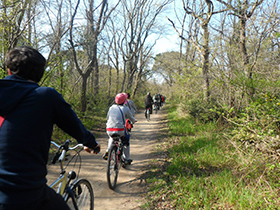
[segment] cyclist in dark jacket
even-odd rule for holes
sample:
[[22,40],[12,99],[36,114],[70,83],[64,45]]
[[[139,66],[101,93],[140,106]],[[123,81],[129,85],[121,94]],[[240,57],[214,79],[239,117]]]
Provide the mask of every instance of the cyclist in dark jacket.
[[10,75],[0,81],[0,187],[0,210],[23,210],[27,209],[38,210],[64,210],[69,208],[65,203],[60,195],[46,185],[47,165],[51,137],[53,130],[53,125],[55,124],[78,141],[86,146],[85,150],[89,152],[100,147],[93,134],[86,129],[71,108],[71,107],[55,89],[47,87],[41,87],[37,84],[43,76],[45,64],[46,60],[38,51],[30,47],[22,46],[12,50],[7,54],[5,62]]
[[148,107],[150,110],[150,114],[152,114],[152,108],[153,100],[149,91],[145,97],[145,116],[147,119],[147,111]]

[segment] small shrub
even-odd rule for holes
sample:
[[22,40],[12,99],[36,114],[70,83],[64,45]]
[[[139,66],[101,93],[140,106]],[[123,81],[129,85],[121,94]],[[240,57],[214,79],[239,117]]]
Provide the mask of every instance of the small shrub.
[[212,102],[207,102],[197,99],[193,99],[195,100],[190,100],[185,102],[184,109],[194,118],[198,120],[206,123],[207,122],[214,121],[218,120],[219,116],[217,113],[218,112],[214,112],[210,111],[217,106]]

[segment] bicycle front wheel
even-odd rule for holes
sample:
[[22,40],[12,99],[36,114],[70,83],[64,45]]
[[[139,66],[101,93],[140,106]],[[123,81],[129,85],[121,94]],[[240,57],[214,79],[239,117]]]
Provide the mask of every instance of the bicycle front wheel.
[[67,196],[72,197],[72,199],[68,199],[67,205],[69,206],[71,210],[93,210],[94,208],[94,196],[92,187],[89,181],[85,179],[81,179],[73,183],[73,184],[70,188],[70,193],[73,193],[73,196],[69,195]]
[[117,150],[116,146],[109,151],[107,163],[107,177],[108,187],[113,190],[116,186],[119,169],[119,165],[118,163],[122,160],[118,160]]

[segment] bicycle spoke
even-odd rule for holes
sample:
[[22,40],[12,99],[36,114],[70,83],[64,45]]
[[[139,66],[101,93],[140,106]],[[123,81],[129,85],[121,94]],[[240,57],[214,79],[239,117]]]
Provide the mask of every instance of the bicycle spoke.
[[[74,194],[74,199],[79,210],[91,210],[93,209],[94,201],[93,191],[91,186],[89,182],[87,180],[83,179],[81,179],[71,187],[71,189]],[[69,199],[67,203],[71,210],[75,210],[72,199]]]

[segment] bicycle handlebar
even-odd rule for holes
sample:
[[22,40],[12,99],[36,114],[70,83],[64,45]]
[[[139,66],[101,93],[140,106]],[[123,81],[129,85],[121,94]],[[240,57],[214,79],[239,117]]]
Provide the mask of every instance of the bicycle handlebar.
[[[56,143],[52,141],[50,142],[58,148],[61,148],[65,146],[68,146],[68,150],[74,150],[78,148],[79,147],[84,147],[84,145],[82,144],[78,144],[73,147],[69,147],[70,140],[66,140],[66,142],[62,145],[60,146]],[[66,144],[68,145],[65,145]]]
[[53,158],[51,162],[53,164],[55,164],[58,159],[61,162],[65,158],[66,152],[70,150],[74,150],[78,148],[79,147],[84,147],[84,145],[82,144],[78,144],[73,147],[69,147],[70,141],[69,139],[67,140],[60,146],[56,143],[52,141],[50,142],[58,148],[58,150]]

